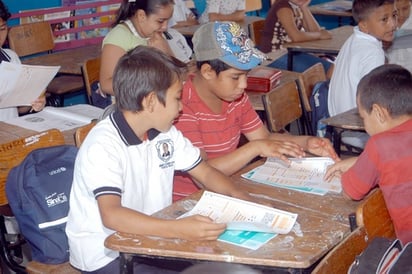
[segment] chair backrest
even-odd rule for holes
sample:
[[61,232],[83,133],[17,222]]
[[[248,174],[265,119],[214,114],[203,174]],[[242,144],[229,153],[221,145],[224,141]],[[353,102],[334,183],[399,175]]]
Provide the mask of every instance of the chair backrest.
[[378,188],[372,191],[368,195],[361,203],[358,207],[356,213],[356,222],[359,227],[364,227],[368,237],[368,242],[370,242],[373,238],[378,237],[395,237],[395,233],[393,225],[392,220],[387,209],[385,201],[381,190]]
[[263,96],[262,97],[265,110],[268,127],[271,132],[280,132],[284,130],[287,125],[301,117],[302,113],[301,103],[300,102],[298,89],[295,81],[289,81],[275,88]]
[[255,45],[260,45],[262,34],[263,29],[264,27],[265,21],[264,19],[262,20],[258,20],[253,22],[248,25],[249,30],[249,34],[250,38],[254,41]]
[[10,48],[16,52],[19,57],[23,57],[39,53],[44,53],[53,51],[54,45],[54,39],[50,23],[46,21],[37,22],[12,26],[8,33],[8,39]]
[[245,3],[245,12],[258,11],[262,9],[262,0],[246,0]]
[[97,82],[99,81],[100,66],[101,62],[101,58],[97,56],[97,58],[87,60],[82,65],[81,69],[83,77],[84,83],[84,85],[86,89],[89,103],[92,104],[92,85]]
[[326,74],[323,65],[320,63],[316,63],[316,64],[310,67],[300,74],[298,82],[303,108],[306,112],[310,112],[311,108],[309,103],[309,99],[312,94],[313,88],[317,82],[324,81],[326,80]]
[[6,180],[10,169],[17,165],[21,163],[28,153],[35,149],[50,146],[62,145],[65,144],[64,136],[58,129],[53,129],[48,131],[43,132],[27,137],[22,138],[6,143],[0,144],[0,206],[8,204],[5,189]]
[[79,148],[83,142],[87,135],[90,131],[97,123],[97,121],[92,121],[92,122],[84,126],[77,128],[75,132],[75,145]]
[[347,272],[350,266],[357,256],[365,249],[367,245],[365,227],[358,227],[346,237],[326,255],[314,269],[311,273],[314,274],[344,273],[348,273]]

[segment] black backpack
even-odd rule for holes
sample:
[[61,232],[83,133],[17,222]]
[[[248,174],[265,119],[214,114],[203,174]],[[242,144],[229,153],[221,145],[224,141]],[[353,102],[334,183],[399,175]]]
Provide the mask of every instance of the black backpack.
[[31,247],[32,255],[33,260],[44,263],[51,264],[57,264],[69,261],[69,251],[68,242],[65,230],[69,208],[69,197],[72,183],[75,158],[78,150],[75,146],[67,145],[62,145],[37,149],[30,152],[20,164],[10,170],[6,184],[6,192],[9,204],[16,218],[21,232]]

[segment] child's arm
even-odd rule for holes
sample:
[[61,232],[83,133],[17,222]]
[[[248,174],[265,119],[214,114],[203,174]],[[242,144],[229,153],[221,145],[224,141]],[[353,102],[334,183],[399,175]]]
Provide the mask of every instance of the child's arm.
[[340,178],[343,173],[345,172],[354,165],[358,158],[359,157],[352,157],[344,160],[342,160],[328,167],[328,168],[325,174],[324,179],[327,181],[329,181],[336,177]]
[[245,12],[244,10],[238,10],[230,14],[211,13],[208,14],[210,23],[211,22],[216,21],[235,21],[237,22],[242,21],[244,20]]
[[[308,9],[308,8],[302,10],[304,18],[304,23],[306,31],[299,30],[295,23],[293,12],[291,8],[281,8],[277,13],[278,18],[282,25],[285,29],[292,42],[302,42],[306,41],[317,40],[330,39],[331,35],[329,31],[320,28],[319,26]],[[310,17],[305,20],[305,16],[308,17],[310,13]],[[313,21],[310,19],[313,18]]]
[[97,198],[98,204],[103,225],[108,228],[116,231],[136,234],[169,238],[178,238],[188,240],[215,240],[225,229],[227,225],[214,223],[210,218],[198,215],[176,220],[168,220],[156,218],[133,210],[122,206],[120,197],[116,195],[102,195]]

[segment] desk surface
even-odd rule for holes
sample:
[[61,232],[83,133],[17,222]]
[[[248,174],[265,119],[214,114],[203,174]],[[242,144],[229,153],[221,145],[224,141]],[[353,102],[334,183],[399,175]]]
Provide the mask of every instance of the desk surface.
[[[189,37],[192,37],[195,32],[200,26],[200,24],[198,25],[194,25],[176,28],[175,29],[179,31],[182,35]],[[262,20],[266,19],[265,18],[256,16],[245,16],[243,21],[238,22],[247,33],[248,33],[248,28],[249,24],[255,21]]]
[[351,13],[352,5],[352,1],[340,0],[336,0],[338,1],[330,1],[323,3],[314,5],[310,5],[309,8],[312,14],[317,15],[325,15],[343,17],[352,17],[352,11]]
[[[348,214],[355,212],[358,202],[350,201],[337,194],[327,194],[323,196],[312,195],[255,183],[240,178],[240,174],[264,162],[260,161],[253,164],[233,176],[239,187],[246,189],[255,196],[277,208],[298,213],[297,225],[290,233],[283,235],[278,235],[259,249],[255,251],[216,241],[191,242],[177,239],[164,239],[119,233],[115,233],[108,237],[105,243],[107,247],[130,255],[146,257],[157,256],[178,259],[186,259],[239,263],[263,267],[287,269],[293,268],[303,270],[310,267],[350,232]],[[198,192],[155,214],[158,218],[173,219],[191,209],[202,194]]]
[[[9,142],[17,139],[23,137],[29,136],[37,133],[39,132],[20,127],[3,122],[0,121],[0,139],[2,143]],[[63,131],[64,138],[66,144],[75,145],[74,132],[75,134],[76,129],[72,129],[72,130]]]
[[324,53],[337,54],[344,43],[347,39],[353,32],[353,26],[344,26],[329,30],[332,34],[332,38],[327,40],[316,40],[312,41],[300,42],[288,43],[284,45],[289,51],[309,52],[318,53]]
[[359,114],[357,108],[355,108],[348,111],[342,113],[335,116],[324,119],[322,122],[329,126],[345,129],[354,130],[365,130],[363,121]]
[[50,54],[46,54],[22,60],[22,63],[30,65],[61,66],[59,73],[67,74],[82,75],[81,68],[82,64],[87,60],[100,56],[101,50],[101,44],[95,44],[77,48],[60,51],[55,52]]

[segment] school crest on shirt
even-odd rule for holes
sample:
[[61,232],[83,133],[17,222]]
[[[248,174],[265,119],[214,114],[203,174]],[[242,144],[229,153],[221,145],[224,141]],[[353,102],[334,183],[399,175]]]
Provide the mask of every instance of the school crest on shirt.
[[156,146],[158,157],[164,162],[170,162],[168,161],[172,158],[174,151],[174,146],[173,141],[169,139],[164,139],[166,140],[161,140],[157,142]]

